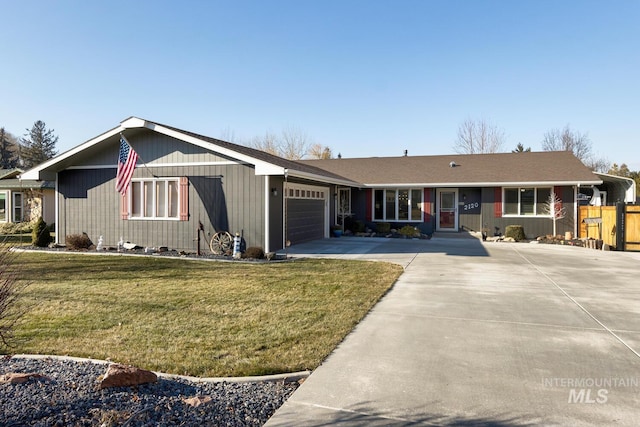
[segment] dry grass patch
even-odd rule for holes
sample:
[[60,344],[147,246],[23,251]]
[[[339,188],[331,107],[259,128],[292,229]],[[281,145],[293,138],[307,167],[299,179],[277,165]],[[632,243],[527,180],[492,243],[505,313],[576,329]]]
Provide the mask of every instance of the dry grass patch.
[[388,263],[318,259],[274,264],[249,264],[175,260],[158,257],[125,257],[27,253],[19,256],[19,271],[24,279],[32,281],[23,301],[32,307],[16,333],[17,343],[16,353],[36,353],[98,358],[133,364],[151,370],[198,376],[244,376],[314,369],[351,330],[390,287],[402,271],[401,267]]

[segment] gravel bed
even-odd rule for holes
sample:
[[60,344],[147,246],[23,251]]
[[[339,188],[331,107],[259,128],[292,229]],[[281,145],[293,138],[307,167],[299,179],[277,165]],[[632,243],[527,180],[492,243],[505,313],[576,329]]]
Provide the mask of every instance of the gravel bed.
[[[106,372],[107,365],[90,362],[80,362],[52,359],[0,358],[0,375],[13,372],[43,374],[43,378],[31,378],[23,384],[0,384],[0,426],[220,426],[262,426],[297,388],[298,383],[277,382],[229,383],[193,382],[181,379],[158,378],[158,382],[136,387],[126,387],[97,390],[98,379]],[[210,396],[212,401],[194,408],[182,400],[197,396]]]

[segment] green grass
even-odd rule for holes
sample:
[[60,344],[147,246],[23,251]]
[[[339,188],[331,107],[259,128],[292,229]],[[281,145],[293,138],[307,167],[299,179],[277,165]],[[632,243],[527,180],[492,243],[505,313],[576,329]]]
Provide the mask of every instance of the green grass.
[[74,254],[22,253],[15,259],[21,278],[32,282],[22,299],[30,308],[16,331],[12,352],[78,356],[112,360],[157,371],[196,376],[245,376],[314,369],[352,329],[390,287],[402,271],[400,266],[385,263],[313,259],[282,263],[254,264],[178,260],[156,257],[93,256]]

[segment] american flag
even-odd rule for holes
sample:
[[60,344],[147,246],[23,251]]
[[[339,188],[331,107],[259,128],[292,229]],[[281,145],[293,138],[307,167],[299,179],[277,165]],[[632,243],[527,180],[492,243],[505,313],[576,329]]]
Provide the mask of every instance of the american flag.
[[130,183],[138,158],[137,154],[129,144],[127,140],[121,134],[119,156],[117,169],[116,182],[116,191],[120,192],[123,195],[125,195]]

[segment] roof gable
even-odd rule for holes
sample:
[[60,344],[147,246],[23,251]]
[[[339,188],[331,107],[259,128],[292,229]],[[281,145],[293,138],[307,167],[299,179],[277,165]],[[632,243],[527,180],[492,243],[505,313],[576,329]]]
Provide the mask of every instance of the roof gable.
[[[57,172],[74,165],[74,161],[79,159],[83,153],[95,151],[102,145],[118,137],[120,133],[126,135],[128,131],[139,129],[148,129],[224,155],[242,162],[255,165],[257,175],[289,175],[348,185],[357,184],[326,170],[302,163],[281,158],[259,150],[209,137],[136,117],[129,117],[121,122],[120,125],[33,168],[22,174],[24,179],[54,179]],[[116,167],[114,154],[114,161],[113,168]]]

